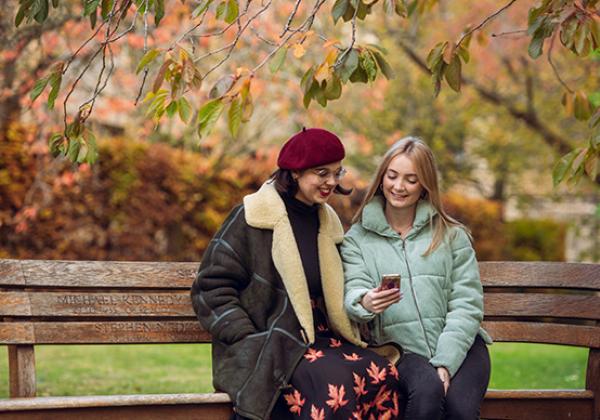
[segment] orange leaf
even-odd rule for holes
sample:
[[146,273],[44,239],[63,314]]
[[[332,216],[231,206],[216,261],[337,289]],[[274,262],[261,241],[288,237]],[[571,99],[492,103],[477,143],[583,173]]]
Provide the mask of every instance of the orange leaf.
[[326,401],[326,404],[332,408],[334,412],[338,410],[341,407],[347,404],[349,400],[344,400],[345,392],[344,384],[339,387],[331,384],[328,384],[329,391],[328,395],[330,399]]
[[322,408],[320,409],[316,407],[313,405],[311,405],[311,420],[325,420],[325,416],[324,409]]
[[345,360],[350,361],[358,361],[363,359],[355,353],[350,354],[352,355],[348,355],[344,353],[343,354]]
[[391,363],[389,363],[389,374],[397,380],[399,379],[399,374],[397,369],[395,365]]
[[341,346],[342,345],[341,340],[333,339],[335,338],[330,338],[330,345],[328,345],[332,348],[336,348]]
[[374,402],[376,406],[379,411],[384,411],[388,409],[382,405],[390,400],[390,395],[392,391],[390,390],[386,390],[386,385],[383,385],[379,390],[375,398]]
[[315,361],[320,358],[324,357],[324,353],[320,350],[316,350],[312,348],[309,348],[307,352],[304,356],[311,363]]
[[369,375],[372,379],[371,383],[376,384],[380,383],[381,381],[385,380],[387,374],[385,368],[381,369],[373,362],[371,362],[370,367],[371,368],[367,368],[367,371]]
[[356,386],[353,387],[354,390],[357,397],[359,399],[362,395],[366,395],[368,393],[365,389],[366,383],[366,379],[363,377],[353,372],[354,382]]
[[294,390],[293,394],[288,394],[284,395],[285,400],[289,407],[290,412],[300,415],[302,406],[303,406],[306,400],[302,398],[302,397],[298,390]]

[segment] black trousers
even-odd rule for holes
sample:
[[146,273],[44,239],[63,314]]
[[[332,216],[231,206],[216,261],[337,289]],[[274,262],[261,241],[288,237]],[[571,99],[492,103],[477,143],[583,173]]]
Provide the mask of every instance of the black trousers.
[[459,370],[451,380],[446,397],[445,395],[442,382],[439,378],[436,368],[430,365],[427,358],[414,354],[405,354],[396,366],[399,372],[401,392],[406,396],[405,420],[434,420],[438,419],[455,420],[473,420],[479,418],[480,406],[486,391],[490,376],[490,361],[488,349],[482,338],[478,335]]

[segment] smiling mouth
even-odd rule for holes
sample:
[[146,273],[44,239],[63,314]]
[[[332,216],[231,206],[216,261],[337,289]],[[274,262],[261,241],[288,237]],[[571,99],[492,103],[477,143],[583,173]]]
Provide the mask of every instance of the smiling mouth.
[[331,189],[326,189],[328,190],[319,190],[319,192],[321,196],[322,197],[326,197],[330,195],[332,191]]

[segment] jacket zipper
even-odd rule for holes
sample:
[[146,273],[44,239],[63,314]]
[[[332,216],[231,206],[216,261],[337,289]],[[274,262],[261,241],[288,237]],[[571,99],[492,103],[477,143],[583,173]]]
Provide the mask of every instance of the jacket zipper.
[[405,247],[405,241],[406,240],[402,239],[402,247],[403,253],[409,276],[409,280],[411,292],[416,308],[419,321],[423,334],[427,348],[429,352],[429,357],[432,358],[433,356],[433,352],[429,343],[423,321],[414,287],[413,280],[408,260]]

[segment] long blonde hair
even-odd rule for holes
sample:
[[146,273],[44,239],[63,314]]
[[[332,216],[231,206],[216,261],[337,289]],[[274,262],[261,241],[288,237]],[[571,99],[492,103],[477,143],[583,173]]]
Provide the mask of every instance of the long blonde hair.
[[447,214],[443,207],[439,186],[437,165],[431,150],[420,138],[410,136],[398,140],[385,154],[376,171],[373,179],[361,204],[353,218],[352,223],[361,221],[364,207],[376,196],[382,196],[385,204],[385,198],[381,187],[384,175],[391,161],[398,156],[404,154],[411,160],[415,167],[418,180],[424,189],[421,199],[428,200],[431,205],[437,212],[439,217],[432,218],[431,222],[434,230],[432,241],[424,255],[428,255],[436,249],[443,239],[447,230],[451,226],[458,226],[466,229],[462,224]]

